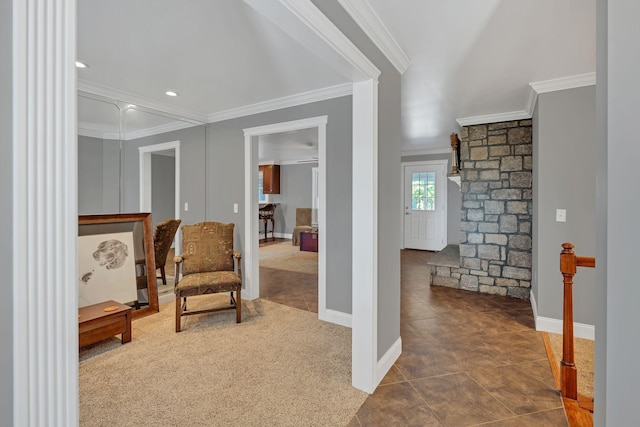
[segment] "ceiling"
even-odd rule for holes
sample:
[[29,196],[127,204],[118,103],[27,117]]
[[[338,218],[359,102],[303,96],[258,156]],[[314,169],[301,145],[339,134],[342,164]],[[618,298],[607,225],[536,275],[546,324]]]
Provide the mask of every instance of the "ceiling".
[[[188,123],[212,122],[267,106],[275,100],[285,100],[304,94],[343,93],[351,81],[242,0],[191,0],[187,2],[172,0],[83,0],[78,3],[78,59],[89,64],[88,68],[78,70],[79,89],[139,106],[127,110],[129,130],[138,131],[146,126],[160,129],[176,119],[188,119]],[[337,0],[360,22],[354,10],[379,34],[383,32],[409,64],[402,78],[403,153],[415,153],[448,148],[450,133],[459,131],[459,119],[472,117],[526,111],[531,83],[595,72],[595,0],[404,0],[400,3],[386,0]],[[79,106],[79,125],[104,134],[114,130],[100,118],[105,114],[113,126],[113,110],[101,104],[96,111],[89,107],[97,101],[93,99]],[[309,135],[302,135],[298,144],[301,151],[308,140]],[[167,89],[179,92],[177,97],[165,96]],[[165,112],[153,119],[153,109]],[[146,109],[145,113],[134,117],[133,112]]]

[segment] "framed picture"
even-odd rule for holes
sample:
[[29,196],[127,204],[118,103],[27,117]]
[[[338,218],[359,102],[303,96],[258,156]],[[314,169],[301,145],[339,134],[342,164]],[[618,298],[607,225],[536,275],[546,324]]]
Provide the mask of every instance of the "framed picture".
[[126,213],[124,214],[87,215],[79,216],[78,235],[78,303],[80,307],[110,300],[133,307],[132,315],[133,319],[160,311],[159,310],[151,213]]

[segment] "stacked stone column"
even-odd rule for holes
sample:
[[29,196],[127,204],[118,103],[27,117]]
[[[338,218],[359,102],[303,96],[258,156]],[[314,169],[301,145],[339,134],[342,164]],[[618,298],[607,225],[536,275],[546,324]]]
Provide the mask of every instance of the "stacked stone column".
[[463,127],[461,137],[461,184],[462,204],[461,219],[459,288],[528,299],[531,281],[532,167],[532,133],[531,119]]

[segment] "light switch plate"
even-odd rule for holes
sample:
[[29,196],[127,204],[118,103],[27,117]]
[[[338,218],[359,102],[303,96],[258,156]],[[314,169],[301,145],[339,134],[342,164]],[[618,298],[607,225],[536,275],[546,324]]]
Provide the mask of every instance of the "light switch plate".
[[566,209],[557,209],[556,212],[556,222],[566,222]]
[[189,208],[188,203],[189,202],[185,202],[184,205],[184,211],[187,212]]
[[238,205],[239,204],[235,203],[233,205],[233,211],[234,213],[238,213]]

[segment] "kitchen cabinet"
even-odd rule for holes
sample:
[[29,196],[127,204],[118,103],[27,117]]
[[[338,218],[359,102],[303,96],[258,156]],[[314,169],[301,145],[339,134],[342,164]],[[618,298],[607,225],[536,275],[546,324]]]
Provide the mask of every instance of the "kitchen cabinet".
[[280,165],[260,165],[259,168],[263,175],[262,186],[263,184],[263,194],[280,194]]

